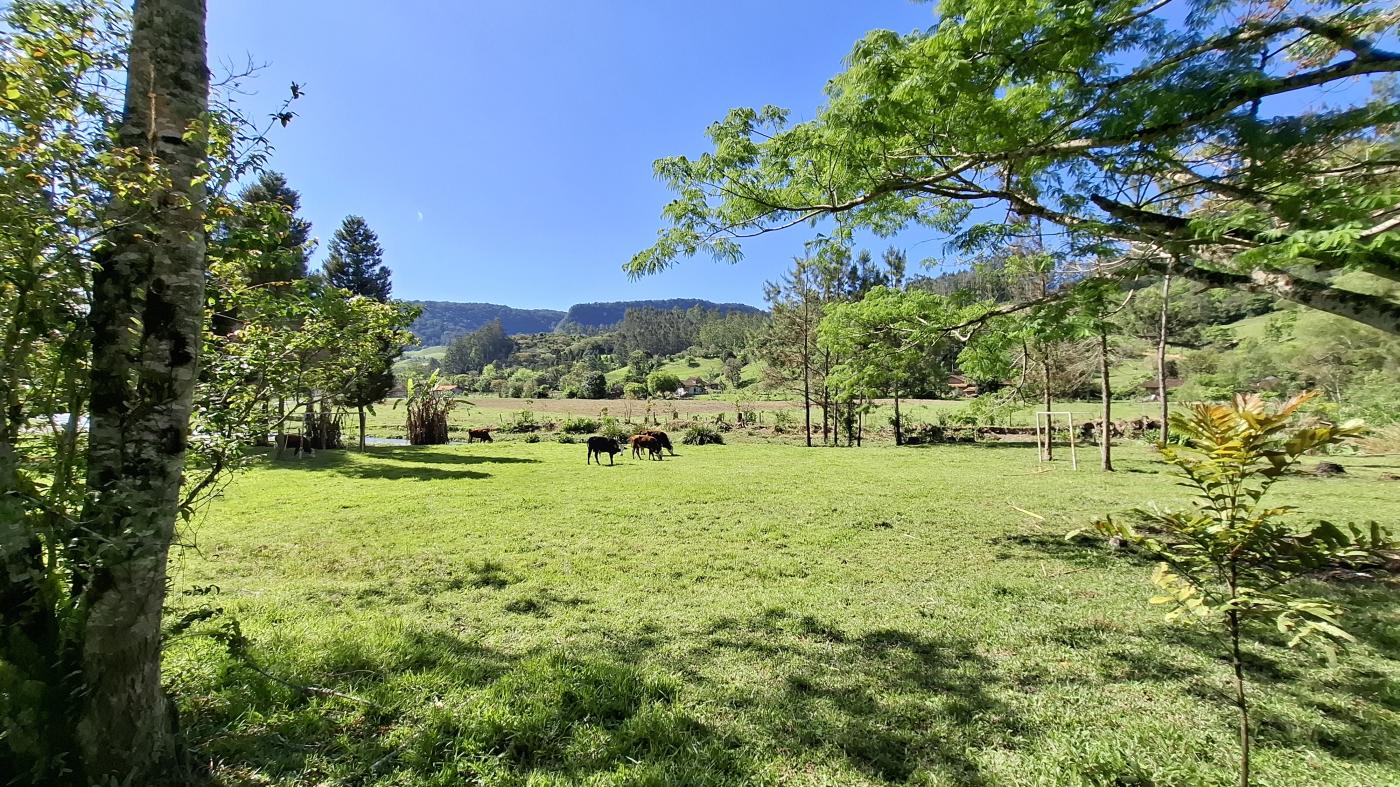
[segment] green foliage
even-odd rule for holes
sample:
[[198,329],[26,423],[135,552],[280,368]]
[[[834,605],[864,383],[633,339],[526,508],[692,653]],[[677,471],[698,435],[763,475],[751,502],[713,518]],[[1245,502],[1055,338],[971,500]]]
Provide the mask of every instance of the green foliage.
[[442,362],[444,371],[450,375],[482,370],[489,365],[506,361],[516,349],[515,341],[506,334],[499,320],[493,320],[475,331],[455,338],[448,346]]
[[561,430],[567,434],[591,434],[597,431],[600,426],[600,422],[596,419],[584,417],[567,419],[561,426]]
[[[1063,234],[1059,245],[1078,257],[1119,256],[1135,245],[1134,258],[1160,273],[1172,261],[1178,274],[1208,286],[1259,289],[1396,332],[1395,298],[1355,290],[1327,291],[1302,274],[1330,277],[1345,269],[1395,276],[1400,228],[1385,220],[1400,202],[1393,159],[1395,124],[1400,117],[1389,76],[1400,57],[1381,46],[1394,38],[1398,16],[1383,3],[1338,8],[1332,1],[1292,3],[1263,19],[1246,3],[1201,3],[1183,15],[1175,5],[1138,0],[1092,3],[944,0],[931,27],[906,34],[874,29],[853,46],[844,71],[826,83],[827,102],[806,121],[794,124],[780,107],[736,108],[708,128],[710,152],[657,160],[654,171],[674,192],[657,241],[627,264],[633,275],[659,271],[682,257],[704,254],[729,262],[742,258],[741,239],[836,217],[828,242],[848,245],[860,230],[888,236],[910,226],[955,235],[957,247],[970,253],[1013,251],[1042,226]],[[1333,96],[1328,90],[1355,78],[1376,87]],[[1134,278],[1142,266],[1120,266],[1109,275]],[[1257,106],[1267,98],[1284,108],[1261,116]],[[1272,274],[1257,281],[1244,274],[1254,269]],[[1311,108],[1332,95],[1325,111]]]
[[424,311],[411,328],[425,346],[448,345],[455,337],[474,331],[494,321],[499,321],[508,335],[549,333],[566,314],[562,311],[543,309],[521,309],[494,304],[435,301],[412,301]]
[[688,445],[724,444],[723,437],[719,430],[713,425],[697,422],[693,422],[686,426],[682,436],[681,443]]
[[[271,171],[263,171],[257,180],[239,193],[238,198],[243,207],[237,221],[262,223],[263,227],[252,227],[250,232],[233,231],[231,235],[252,240],[252,245],[239,251],[248,258],[247,271],[251,285],[259,285],[288,282],[306,277],[308,259],[314,243],[310,237],[311,223],[299,216],[300,194],[290,187],[284,175]],[[281,231],[268,232],[270,227]]]
[[592,371],[585,374],[577,391],[579,398],[592,399],[603,399],[608,397],[608,390],[606,377],[602,372]]
[[510,419],[500,430],[513,433],[532,433],[541,430],[544,426],[533,411],[528,409],[522,409],[513,413]]
[[[413,445],[435,445],[448,443],[448,415],[456,402],[449,393],[436,390],[439,379],[436,372],[421,382],[411,377],[406,384],[406,398],[402,401],[406,408],[407,422],[406,426],[409,443]],[[396,408],[400,402],[395,402]]]
[[391,293],[390,272],[383,262],[383,249],[377,237],[361,216],[350,215],[345,218],[330,242],[329,255],[324,264],[324,276],[331,285],[380,302],[388,302]]
[[638,382],[627,382],[623,387],[624,397],[628,399],[641,400],[647,398],[649,392],[646,384]]
[[1177,467],[1186,484],[1199,492],[1200,507],[1184,511],[1136,509],[1132,516],[1157,537],[1141,533],[1125,522],[1108,518],[1094,525],[1101,533],[1125,539],[1162,561],[1153,580],[1165,593],[1152,601],[1170,606],[1169,620],[1221,624],[1232,612],[1243,618],[1264,617],[1273,618],[1280,630],[1293,635],[1290,646],[1316,638],[1325,648],[1351,637],[1335,625],[1340,611],[1320,599],[1294,597],[1286,588],[1288,582],[1342,561],[1362,560],[1372,552],[1391,546],[1390,536],[1373,524],[1368,530],[1344,529],[1324,520],[1300,528],[1286,521],[1292,507],[1263,507],[1262,498],[1306,453],[1355,438],[1363,432],[1359,420],[1339,425],[1321,424],[1286,433],[1298,408],[1311,397],[1301,395],[1273,409],[1256,397],[1244,396],[1229,405],[1200,404],[1173,416],[1173,429],[1187,441],[1187,447],[1163,447],[1164,457]]
[[671,398],[675,396],[676,392],[681,387],[681,382],[678,376],[669,372],[658,371],[650,373],[647,377],[646,384],[652,396],[660,398]]
[[1326,520],[1302,524],[1290,522],[1293,507],[1267,507],[1261,502],[1275,483],[1289,472],[1304,454],[1354,438],[1362,432],[1360,421],[1336,425],[1322,423],[1290,431],[1294,415],[1311,395],[1300,395],[1274,409],[1256,397],[1241,396],[1231,405],[1199,404],[1172,417],[1173,432],[1187,441],[1187,447],[1164,446],[1161,451],[1196,495],[1194,508],[1185,510],[1137,509],[1131,513],[1147,532],[1110,517],[1093,524],[1098,533],[1132,544],[1159,562],[1152,579],[1161,592],[1151,602],[1168,607],[1167,620],[1222,629],[1230,636],[1236,675],[1236,700],[1241,716],[1241,784],[1249,784],[1249,721],[1240,643],[1243,627],[1255,619],[1267,619],[1289,638],[1288,646],[1316,643],[1333,659],[1336,646],[1355,638],[1340,626],[1341,607],[1327,598],[1302,596],[1291,591],[1291,582],[1335,565],[1362,562],[1400,545],[1374,522],[1364,528],[1342,528]]
[[606,416],[601,419],[601,425],[598,431],[598,435],[615,439],[624,444],[641,427],[636,427],[629,423],[625,423],[614,417]]

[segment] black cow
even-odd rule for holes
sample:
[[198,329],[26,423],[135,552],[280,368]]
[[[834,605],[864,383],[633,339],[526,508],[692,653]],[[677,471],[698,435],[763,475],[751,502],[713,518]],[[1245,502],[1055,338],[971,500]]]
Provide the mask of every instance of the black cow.
[[622,451],[617,440],[613,438],[598,436],[592,436],[587,441],[588,450],[586,464],[590,463],[595,457],[601,466],[601,454],[605,453],[609,454],[609,461],[610,465],[614,464],[614,455]]
[[665,449],[670,455],[675,456],[675,452],[669,437],[666,432],[656,429],[646,429],[639,433],[649,435],[655,437],[661,448]]

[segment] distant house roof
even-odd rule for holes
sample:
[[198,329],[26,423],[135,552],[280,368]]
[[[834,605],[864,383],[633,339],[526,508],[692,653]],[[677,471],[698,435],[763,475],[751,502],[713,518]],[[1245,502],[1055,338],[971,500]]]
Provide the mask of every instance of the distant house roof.
[[691,377],[683,381],[683,385],[687,387],[706,387],[710,384],[702,378],[696,377]]
[[975,387],[976,383],[962,375],[956,374],[951,374],[948,378],[947,383],[949,387]]
[[460,390],[460,386],[450,383],[440,383],[433,388],[434,392],[457,392]]

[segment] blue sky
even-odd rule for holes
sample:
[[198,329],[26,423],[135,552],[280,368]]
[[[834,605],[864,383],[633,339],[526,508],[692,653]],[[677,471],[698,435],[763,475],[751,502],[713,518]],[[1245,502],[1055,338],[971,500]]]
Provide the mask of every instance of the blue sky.
[[[652,243],[668,193],[652,176],[651,162],[662,156],[704,152],[704,129],[733,106],[776,104],[791,109],[795,120],[808,119],[822,100],[822,88],[856,40],[874,27],[908,31],[931,23],[933,5],[901,0],[803,2],[787,0],[482,1],[238,0],[210,3],[210,58],[217,76],[222,64],[267,63],[241,101],[264,116],[277,106],[293,79],[307,87],[294,124],[276,133],[273,163],[302,194],[303,211],[321,242],[316,261],[343,215],[358,212],[379,233],[400,298],[494,302],[523,307],[565,308],[574,302],[669,297],[696,297],[761,304],[761,283],[780,274],[810,235],[798,230],[749,242],[738,267],[691,259],[668,272],[633,282],[620,269],[630,255]],[[939,241],[904,237],[913,261],[939,252]]]

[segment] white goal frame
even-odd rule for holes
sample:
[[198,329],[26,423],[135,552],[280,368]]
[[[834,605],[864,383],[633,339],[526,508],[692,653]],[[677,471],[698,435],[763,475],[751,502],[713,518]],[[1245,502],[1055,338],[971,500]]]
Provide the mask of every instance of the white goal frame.
[[[1070,411],[1036,411],[1035,416],[1037,458],[1039,462],[1043,463],[1047,448],[1053,437],[1053,420],[1055,416],[1063,416],[1067,420],[1069,431],[1069,440],[1071,455],[1072,469],[1077,471],[1077,457],[1073,416]],[[1042,416],[1044,420],[1044,435],[1042,443]]]

